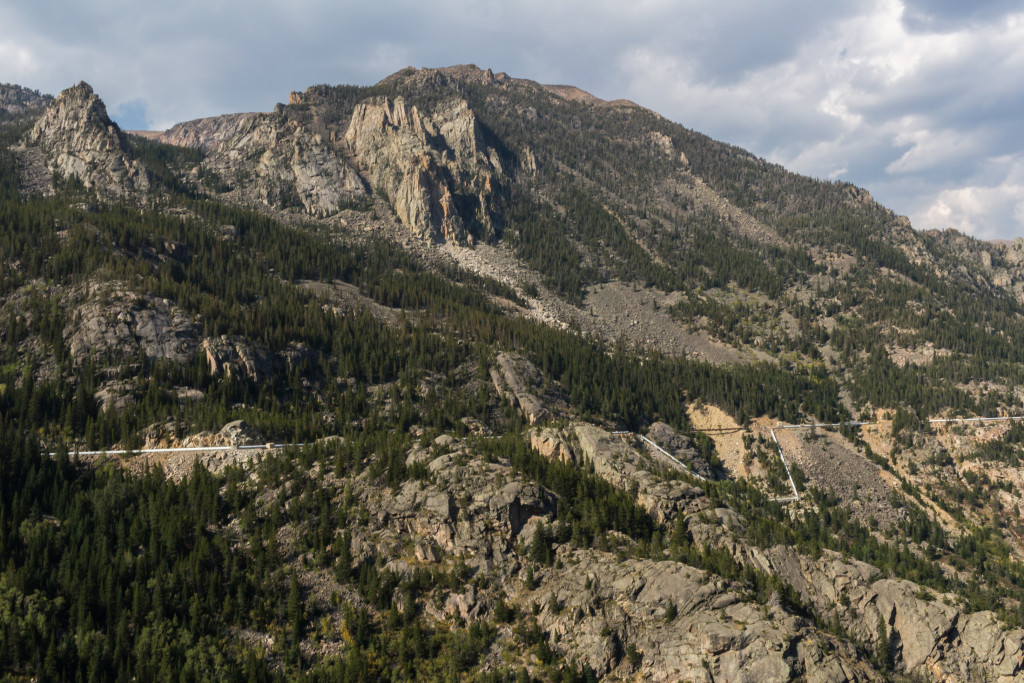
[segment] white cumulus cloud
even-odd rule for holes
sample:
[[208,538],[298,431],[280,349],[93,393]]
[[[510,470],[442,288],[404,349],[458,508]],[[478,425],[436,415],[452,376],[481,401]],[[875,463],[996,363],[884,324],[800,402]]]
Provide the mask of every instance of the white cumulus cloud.
[[[955,227],[981,239],[1003,238],[1024,235],[1024,160],[1017,158],[1010,161],[1008,170],[1001,182],[985,185],[969,185],[940,191],[929,204],[911,216],[919,224],[926,224],[936,228]],[[999,159],[992,162],[1000,166],[1006,165],[1007,159]]]

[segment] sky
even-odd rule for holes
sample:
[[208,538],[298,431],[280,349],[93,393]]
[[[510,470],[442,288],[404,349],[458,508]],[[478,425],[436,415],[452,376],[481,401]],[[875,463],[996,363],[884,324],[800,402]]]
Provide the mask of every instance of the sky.
[[229,0],[33,0],[0,0],[0,79],[53,94],[82,80],[89,82],[123,129],[164,129],[179,121],[239,111],[268,111],[294,91],[317,83],[369,85],[406,66],[441,66],[468,63],[545,83],[572,84],[605,99],[628,98],[690,128],[810,176],[854,182],[919,229],[955,228],[981,239],[1013,239],[1024,232],[1024,0],[848,0],[840,4],[811,0],[569,0],[465,1]]

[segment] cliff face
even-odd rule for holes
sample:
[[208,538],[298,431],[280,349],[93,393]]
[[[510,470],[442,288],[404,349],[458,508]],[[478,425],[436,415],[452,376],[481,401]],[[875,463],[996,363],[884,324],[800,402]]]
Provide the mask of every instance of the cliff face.
[[159,141],[172,145],[197,148],[207,152],[215,152],[226,142],[238,134],[240,129],[251,123],[253,119],[261,115],[250,113],[230,114],[193,120],[177,124],[158,136]]
[[26,137],[26,143],[42,150],[48,170],[65,178],[76,177],[88,188],[95,189],[100,196],[109,199],[122,198],[134,192],[146,192],[150,186],[149,176],[144,168],[132,158],[124,134],[109,118],[103,103],[88,84],[82,82],[64,91],[51,103]]
[[[476,115],[465,100],[451,98],[423,112],[400,98],[377,97],[355,104],[345,129],[340,123],[297,119],[281,108],[271,114],[235,114],[181,123],[161,134],[146,135],[163,143],[200,149],[206,157],[193,171],[193,179],[215,192],[233,191],[239,200],[279,208],[293,208],[318,218],[330,217],[348,206],[366,204],[372,191],[388,199],[400,223],[420,239],[464,245],[496,236],[503,192],[508,183],[498,151],[488,145]],[[126,136],[108,117],[103,103],[84,82],[54,99],[24,141],[31,152],[41,157],[46,170],[37,174],[46,180],[46,172],[79,179],[108,200],[151,189],[148,171],[133,157]]]
[[[356,105],[344,139],[372,186],[387,196],[403,224],[418,236],[462,244],[473,239],[473,232],[485,238],[493,233],[492,200],[495,176],[503,172],[496,156],[485,147],[476,117],[465,101],[457,100],[440,105],[431,115],[422,114],[415,105],[407,108],[405,101],[400,98],[378,98]],[[476,223],[475,231],[466,223]]]
[[[327,217],[374,191],[388,200],[401,224],[421,239],[465,245],[479,239],[489,239],[497,232],[496,217],[504,173],[498,154],[486,144],[476,116],[464,100],[449,100],[424,113],[399,98],[377,97],[355,105],[345,130],[314,117],[311,121],[295,120],[281,112],[202,120],[175,126],[161,137],[164,142],[201,148],[209,152],[203,168],[255,201],[278,207],[299,207],[312,216]],[[308,106],[300,96],[293,94],[290,106]]]
[[216,191],[234,190],[242,202],[254,202],[280,208],[300,208],[310,216],[325,217],[336,214],[340,206],[367,194],[367,188],[355,171],[329,142],[325,142],[319,131],[272,114],[245,113],[206,118],[180,123],[155,137],[165,144],[200,149],[207,155],[200,168],[194,170],[207,179],[217,178],[216,182],[206,184]]
[[43,107],[50,103],[53,99],[51,96],[42,94],[37,91],[15,85],[5,84],[0,84],[0,113],[18,114]]

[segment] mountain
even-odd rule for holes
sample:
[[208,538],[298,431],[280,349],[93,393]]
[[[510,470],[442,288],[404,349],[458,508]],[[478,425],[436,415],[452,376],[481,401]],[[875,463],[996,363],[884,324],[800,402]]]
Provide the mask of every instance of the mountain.
[[52,98],[37,91],[10,84],[0,84],[0,110],[9,117],[16,116],[27,111],[37,110],[49,103]]
[[122,132],[86,83],[51,98],[14,86],[0,86],[0,640],[0,671],[11,678],[366,679],[818,681],[1024,680],[1022,425],[1002,417],[1021,414],[1024,241],[988,245],[952,231],[921,233],[853,185],[806,178],[678,125],[627,100],[606,102],[570,86],[547,86],[470,66],[403,70],[370,87],[314,85],[267,113],[226,114],[143,135]]

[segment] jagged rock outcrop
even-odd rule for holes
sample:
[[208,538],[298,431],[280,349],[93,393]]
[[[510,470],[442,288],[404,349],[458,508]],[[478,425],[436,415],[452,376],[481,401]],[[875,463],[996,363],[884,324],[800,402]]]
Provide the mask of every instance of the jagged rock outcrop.
[[[476,116],[464,100],[451,101],[439,106],[429,115],[422,113],[414,106],[407,108],[404,99],[377,98],[356,105],[344,139],[372,186],[387,196],[403,224],[417,236],[462,244],[472,240],[472,231],[466,220],[479,224],[485,238],[494,231],[493,206],[498,175],[503,173],[499,157],[493,149],[486,148]],[[472,206],[471,215],[460,214],[460,206]]]
[[96,403],[98,409],[104,411],[119,411],[131,408],[137,404],[135,393],[136,385],[133,381],[115,380],[104,384],[94,392],[93,399]]
[[261,442],[260,434],[248,423],[244,420],[235,420],[224,425],[218,434],[217,439],[221,441],[226,445],[236,446],[245,445],[251,445]]
[[370,189],[388,198],[402,224],[420,238],[461,244],[492,236],[497,229],[495,215],[501,197],[500,180],[504,174],[499,154],[487,146],[475,115],[463,99],[440,104],[427,116],[414,107],[407,108],[403,99],[376,98],[355,106],[344,134],[319,117],[315,97],[293,92],[289,106],[310,109],[312,117],[290,116],[288,107],[280,107],[274,114],[249,114],[198,120],[177,125],[160,136],[164,142],[201,148],[211,153],[195,173],[207,186],[218,191],[236,190],[242,197],[279,208],[299,207],[312,216],[327,217],[350,205],[367,201]]
[[843,559],[839,554],[827,551],[817,560],[800,555],[790,548],[774,547],[763,551],[753,548],[748,550],[751,561],[760,568],[775,574],[794,587],[823,620],[835,619],[855,638],[863,642],[876,643],[879,619],[887,626],[898,670],[948,682],[969,680],[1018,681],[1024,679],[1024,629],[1005,630],[990,611],[966,614],[956,604],[957,596],[936,594],[910,581],[886,578],[875,567],[861,562]]
[[207,338],[201,342],[200,349],[204,354],[212,375],[241,376],[255,383],[261,382],[272,374],[274,367],[274,354],[264,347],[253,344],[240,337],[230,337],[223,335],[217,338]]
[[318,362],[320,357],[319,352],[302,343],[294,342],[276,353],[265,347],[238,336],[221,335],[220,337],[203,339],[198,348],[204,354],[211,374],[229,377],[238,376],[255,383],[264,381],[280,368],[290,372],[301,371],[307,366]]
[[224,122],[223,127],[207,135],[198,133],[195,127],[182,129],[176,134],[182,139],[195,140],[216,150],[203,164],[204,172],[218,175],[221,182],[266,205],[277,207],[301,207],[307,214],[324,217],[337,213],[344,203],[367,195],[367,190],[357,173],[320,134],[295,121],[288,121],[274,115],[252,115],[233,122]]
[[50,103],[53,98],[49,95],[42,94],[37,91],[11,84],[0,84],[0,113],[17,114],[43,107]]
[[506,175],[500,152],[489,146],[476,116],[465,100],[455,99],[440,103],[427,113],[406,105],[404,98],[374,98],[355,105],[350,116],[338,117],[335,112],[323,111],[315,88],[305,93],[291,93],[288,106],[281,105],[271,114],[238,114],[180,123],[157,137],[164,143],[200,148],[210,154],[193,172],[193,180],[216,192],[234,191],[242,201],[253,201],[277,208],[296,207],[316,217],[328,217],[345,208],[368,206],[370,190],[388,198],[400,222],[416,236],[433,241],[467,244],[478,238],[489,239],[501,229],[497,217],[503,204]]
[[[689,437],[679,434],[668,424],[661,422],[656,422],[650,426],[646,436],[680,462],[688,465],[692,471],[706,479],[714,479],[714,473],[710,464],[700,453]],[[657,449],[651,449],[656,458],[659,454]]]
[[541,374],[531,362],[515,354],[503,352],[497,355],[496,362],[489,372],[496,390],[500,396],[508,400],[519,409],[531,424],[546,420],[553,415],[562,415],[565,406],[564,399],[546,387]]
[[654,472],[661,468],[650,456],[634,448],[629,437],[614,435],[596,426],[585,423],[579,423],[572,426],[582,459],[591,463],[596,473],[603,477],[617,487],[635,493],[638,503],[647,509],[659,523],[671,521],[676,514],[693,512],[700,508],[698,501],[702,491],[681,481],[660,479]]
[[40,147],[50,171],[67,178],[75,177],[87,187],[93,189],[102,197],[109,199],[123,198],[134,193],[147,191],[150,186],[149,172],[136,160],[132,159],[124,133],[108,117],[104,104],[88,84],[82,82],[63,91],[48,107],[25,138],[26,145]]
[[[437,594],[423,605],[425,614],[436,621],[493,619],[498,601],[506,601],[524,614],[532,614],[553,649],[602,676],[610,675],[617,679],[723,681],[859,681],[879,680],[852,645],[815,628],[812,623],[777,604],[762,605],[716,576],[676,562],[624,559],[611,552],[573,548],[569,543],[553,545],[556,562],[552,566],[535,565],[523,555],[540,524],[553,528],[556,497],[512,470],[509,464],[475,459],[468,443],[444,434],[430,445],[414,444],[408,459],[426,464],[429,477],[394,488],[379,486],[366,471],[353,482],[351,492],[366,509],[367,524],[352,527],[352,567],[380,558],[388,569],[406,575],[424,566],[463,561],[479,579]],[[676,618],[668,618],[670,604],[674,606]]]
[[577,459],[569,440],[561,430],[549,427],[532,429],[529,435],[531,447],[545,457],[568,463],[576,463]]
[[169,300],[142,295],[118,288],[94,290],[86,301],[74,309],[64,333],[64,338],[73,358],[80,360],[90,353],[115,357],[126,357],[140,351],[150,358],[184,362],[190,358],[197,346],[197,333],[192,318]]
[[[678,563],[629,560],[617,562],[613,556],[596,552],[559,550],[559,556],[572,571],[545,571],[538,589],[517,594],[519,603],[542,605],[537,622],[556,639],[560,647],[587,664],[600,676],[611,675],[621,680],[685,681],[867,681],[880,679],[860,659],[853,647],[815,630],[808,621],[773,605],[760,605],[732,591],[726,583],[699,570]],[[628,644],[639,655],[633,663],[625,652]],[[670,603],[678,612],[674,619],[667,618]]]
[[435,69],[422,69],[421,73],[428,74],[432,72],[444,74],[460,81],[476,83],[487,86],[505,86],[518,80],[512,78],[505,72],[494,73],[491,68],[481,69],[474,64],[465,64]]
[[[469,460],[466,444],[446,438],[441,444],[441,453],[410,452],[411,460],[423,459],[430,474],[430,483],[410,481],[397,490],[379,490],[362,481],[356,492],[362,499],[372,520],[371,526],[382,531],[373,542],[377,551],[384,556],[401,554],[388,549],[388,543],[404,544],[412,536],[422,547],[419,553],[425,557],[462,556],[467,565],[509,579],[520,567],[515,548],[530,531],[532,521],[541,519],[551,523],[556,507],[555,495],[511,472],[507,465]],[[487,605],[464,595],[459,612],[468,609],[476,614]]]
[[[1017,237],[1012,241],[999,244],[993,244],[985,245],[992,251],[980,251],[975,254],[982,260],[981,266],[977,270],[984,273],[990,273],[990,278],[993,285],[1008,290],[1020,301],[1024,301],[1024,239]],[[966,247],[960,254],[968,253]]]

